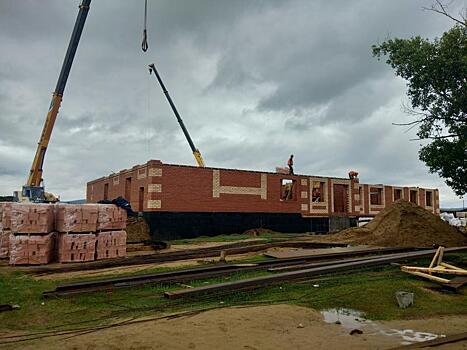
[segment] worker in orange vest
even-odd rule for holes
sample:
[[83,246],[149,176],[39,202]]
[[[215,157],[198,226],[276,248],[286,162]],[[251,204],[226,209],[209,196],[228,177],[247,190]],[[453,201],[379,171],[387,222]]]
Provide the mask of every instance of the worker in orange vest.
[[293,167],[293,159],[294,155],[292,154],[289,159],[287,165],[288,163],[289,170],[289,174],[292,175],[294,174]]

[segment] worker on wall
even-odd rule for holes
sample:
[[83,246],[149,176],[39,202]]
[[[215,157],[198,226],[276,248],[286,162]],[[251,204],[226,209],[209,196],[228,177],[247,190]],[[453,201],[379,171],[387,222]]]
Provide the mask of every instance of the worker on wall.
[[293,167],[293,159],[294,155],[292,154],[289,159],[287,164],[289,168],[289,174],[292,175],[294,174]]

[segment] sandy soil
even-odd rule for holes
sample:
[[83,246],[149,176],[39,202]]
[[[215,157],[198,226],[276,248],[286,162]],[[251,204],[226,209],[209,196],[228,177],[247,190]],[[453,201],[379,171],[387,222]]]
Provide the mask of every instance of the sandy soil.
[[[159,320],[111,328],[65,339],[55,338],[47,338],[32,344],[18,344],[20,348],[37,350],[46,349],[139,349],[241,349],[245,350],[290,349],[302,350],[317,349],[386,349],[400,345],[405,340],[394,330],[407,330],[449,335],[466,331],[467,316],[452,316],[433,319],[381,322],[364,322],[359,325],[364,334],[349,335],[349,328],[337,324],[325,323],[321,314],[314,310],[302,307],[285,305],[274,305],[258,307],[218,309],[183,318]],[[467,342],[446,345],[441,349],[467,349]]]

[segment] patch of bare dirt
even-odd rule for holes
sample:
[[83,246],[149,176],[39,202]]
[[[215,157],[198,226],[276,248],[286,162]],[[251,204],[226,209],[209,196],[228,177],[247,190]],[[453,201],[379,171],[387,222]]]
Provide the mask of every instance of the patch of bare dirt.
[[440,245],[448,247],[467,245],[467,236],[454,227],[443,221],[437,216],[415,204],[401,200],[396,202],[391,206],[385,209],[380,213],[371,221],[363,227],[350,228],[335,234],[321,238],[327,241],[357,244],[364,244],[374,246],[399,247],[431,247],[434,245]]
[[[361,325],[362,334],[349,335],[349,330],[341,325],[324,323],[322,315],[317,311],[304,307],[285,305],[273,305],[257,307],[217,309],[187,317],[170,319],[157,320],[121,326],[71,337],[69,336],[43,339],[34,343],[18,344],[20,348],[37,350],[48,349],[140,349],[197,349],[201,350],[214,349],[240,349],[244,350],[293,349],[297,350],[324,349],[346,350],[351,349],[386,349],[401,345],[403,339],[399,336],[389,336],[376,330],[373,321],[372,326]],[[421,332],[425,331],[447,335],[461,332],[465,327],[467,316],[457,316],[431,319],[376,323],[383,329],[408,329]],[[449,349],[459,349],[462,343],[456,343]]]

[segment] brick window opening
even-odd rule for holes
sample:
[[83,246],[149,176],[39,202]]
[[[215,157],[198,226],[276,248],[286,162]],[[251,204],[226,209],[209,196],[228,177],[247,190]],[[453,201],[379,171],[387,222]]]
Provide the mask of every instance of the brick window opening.
[[373,205],[382,205],[382,188],[370,187],[370,204]]
[[324,189],[325,183],[320,181],[313,181],[312,196],[312,202],[318,203],[319,202],[325,202],[324,193]]
[[416,190],[410,190],[410,202],[415,203],[413,204],[418,204],[417,195],[418,194]]
[[104,185],[104,198],[102,199],[107,200],[108,200],[108,196],[109,184],[107,183],[105,184]]
[[394,201],[400,200],[402,197],[402,190],[400,189],[394,189]]
[[296,182],[295,180],[285,179],[281,179],[281,200],[284,201],[289,201],[296,200],[295,190],[296,188]]
[[127,177],[125,183],[125,199],[129,202],[131,202],[131,187],[132,179],[131,177]]
[[427,191],[426,194],[426,203],[425,205],[429,207],[432,207],[433,205],[432,193],[431,191]]

